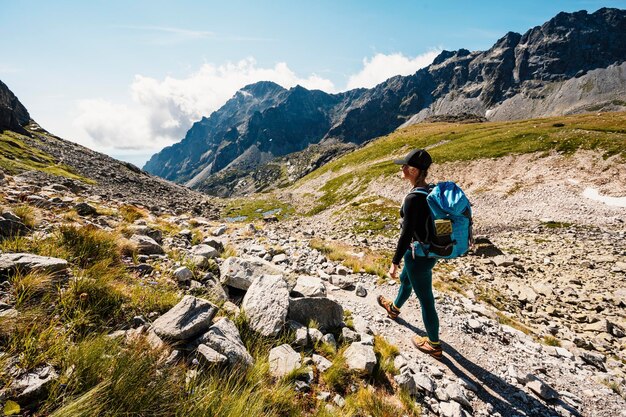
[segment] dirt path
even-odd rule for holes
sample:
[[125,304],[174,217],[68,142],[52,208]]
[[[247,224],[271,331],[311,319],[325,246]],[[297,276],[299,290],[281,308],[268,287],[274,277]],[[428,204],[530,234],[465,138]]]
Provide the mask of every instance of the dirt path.
[[[474,415],[493,415],[497,412],[504,416],[522,415],[535,416],[567,415],[582,416],[626,416],[626,402],[605,386],[593,380],[594,371],[591,366],[571,358],[549,356],[550,349],[533,341],[530,337],[516,330],[476,313],[485,309],[483,305],[475,304],[467,298],[438,294],[437,307],[440,316],[441,338],[444,343],[444,360],[437,361],[416,350],[409,341],[414,334],[425,335],[417,300],[413,296],[403,308],[401,316],[397,321],[390,320],[376,302],[376,298],[380,293],[389,298],[395,297],[398,285],[385,285],[378,287],[372,283],[365,298],[357,297],[353,291],[335,290],[330,292],[332,296],[357,317],[362,318],[375,334],[381,334],[397,346],[412,366],[432,377],[434,381],[463,379],[472,383],[477,388],[470,399]],[[527,373],[533,375],[557,390],[559,399],[546,402],[538,399],[524,387]]]

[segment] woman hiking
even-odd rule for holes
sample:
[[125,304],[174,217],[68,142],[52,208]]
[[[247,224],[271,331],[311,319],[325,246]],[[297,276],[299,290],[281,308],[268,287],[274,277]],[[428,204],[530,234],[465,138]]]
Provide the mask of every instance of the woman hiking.
[[412,151],[402,159],[394,160],[394,163],[402,166],[402,178],[411,183],[411,192],[405,197],[400,213],[402,220],[402,229],[388,274],[393,278],[397,278],[400,261],[404,258],[404,264],[400,277],[400,287],[396,298],[393,302],[380,295],[376,301],[384,308],[391,319],[396,319],[400,313],[400,309],[407,300],[413,290],[420,301],[423,321],[428,337],[413,336],[412,342],[419,350],[441,360],[443,354],[439,336],[439,322],[432,289],[432,269],[436,263],[436,259],[419,256],[414,256],[412,249],[413,241],[425,241],[427,236],[433,232],[430,219],[430,210],[424,194],[412,192],[418,189],[428,190],[426,179],[428,169],[432,162],[431,156],[424,149],[417,149]]

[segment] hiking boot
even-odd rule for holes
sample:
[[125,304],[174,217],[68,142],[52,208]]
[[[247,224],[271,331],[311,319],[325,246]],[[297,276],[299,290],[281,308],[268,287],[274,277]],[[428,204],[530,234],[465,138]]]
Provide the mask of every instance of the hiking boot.
[[440,343],[433,343],[426,337],[413,336],[412,342],[415,347],[422,352],[428,354],[436,359],[441,360],[443,356],[443,351]]
[[385,309],[387,313],[389,318],[393,320],[397,319],[400,313],[400,309],[396,308],[392,301],[387,299],[384,296],[380,295],[377,298],[377,300],[378,304]]

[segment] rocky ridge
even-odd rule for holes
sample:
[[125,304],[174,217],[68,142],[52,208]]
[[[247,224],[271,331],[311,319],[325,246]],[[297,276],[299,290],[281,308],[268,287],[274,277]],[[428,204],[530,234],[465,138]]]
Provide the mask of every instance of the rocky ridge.
[[[387,134],[398,128],[434,118],[468,115],[475,119],[507,120],[595,111],[623,110],[626,84],[624,73],[626,15],[623,10],[602,8],[595,12],[560,13],[549,21],[522,34],[509,32],[486,51],[443,51],[432,64],[408,76],[395,76],[371,89],[359,89],[337,94],[309,91],[299,86],[288,90],[267,82],[246,86],[220,109],[191,128],[183,141],[153,156],[145,167],[147,171],[213,194],[228,195],[267,188],[267,184],[289,182],[275,166],[274,158],[301,151],[314,144],[324,147],[328,141],[361,144],[373,138]],[[245,186],[235,187],[244,179]]]

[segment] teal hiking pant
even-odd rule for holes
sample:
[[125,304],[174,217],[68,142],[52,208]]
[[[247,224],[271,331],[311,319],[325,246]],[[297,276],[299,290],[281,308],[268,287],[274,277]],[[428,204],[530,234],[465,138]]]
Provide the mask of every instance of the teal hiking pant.
[[432,289],[432,271],[437,259],[422,257],[413,257],[410,249],[404,254],[404,266],[400,275],[400,286],[398,294],[394,303],[398,310],[408,299],[413,289],[421,304],[422,317],[429,340],[433,342],[439,342],[439,321],[435,306],[435,302]]

